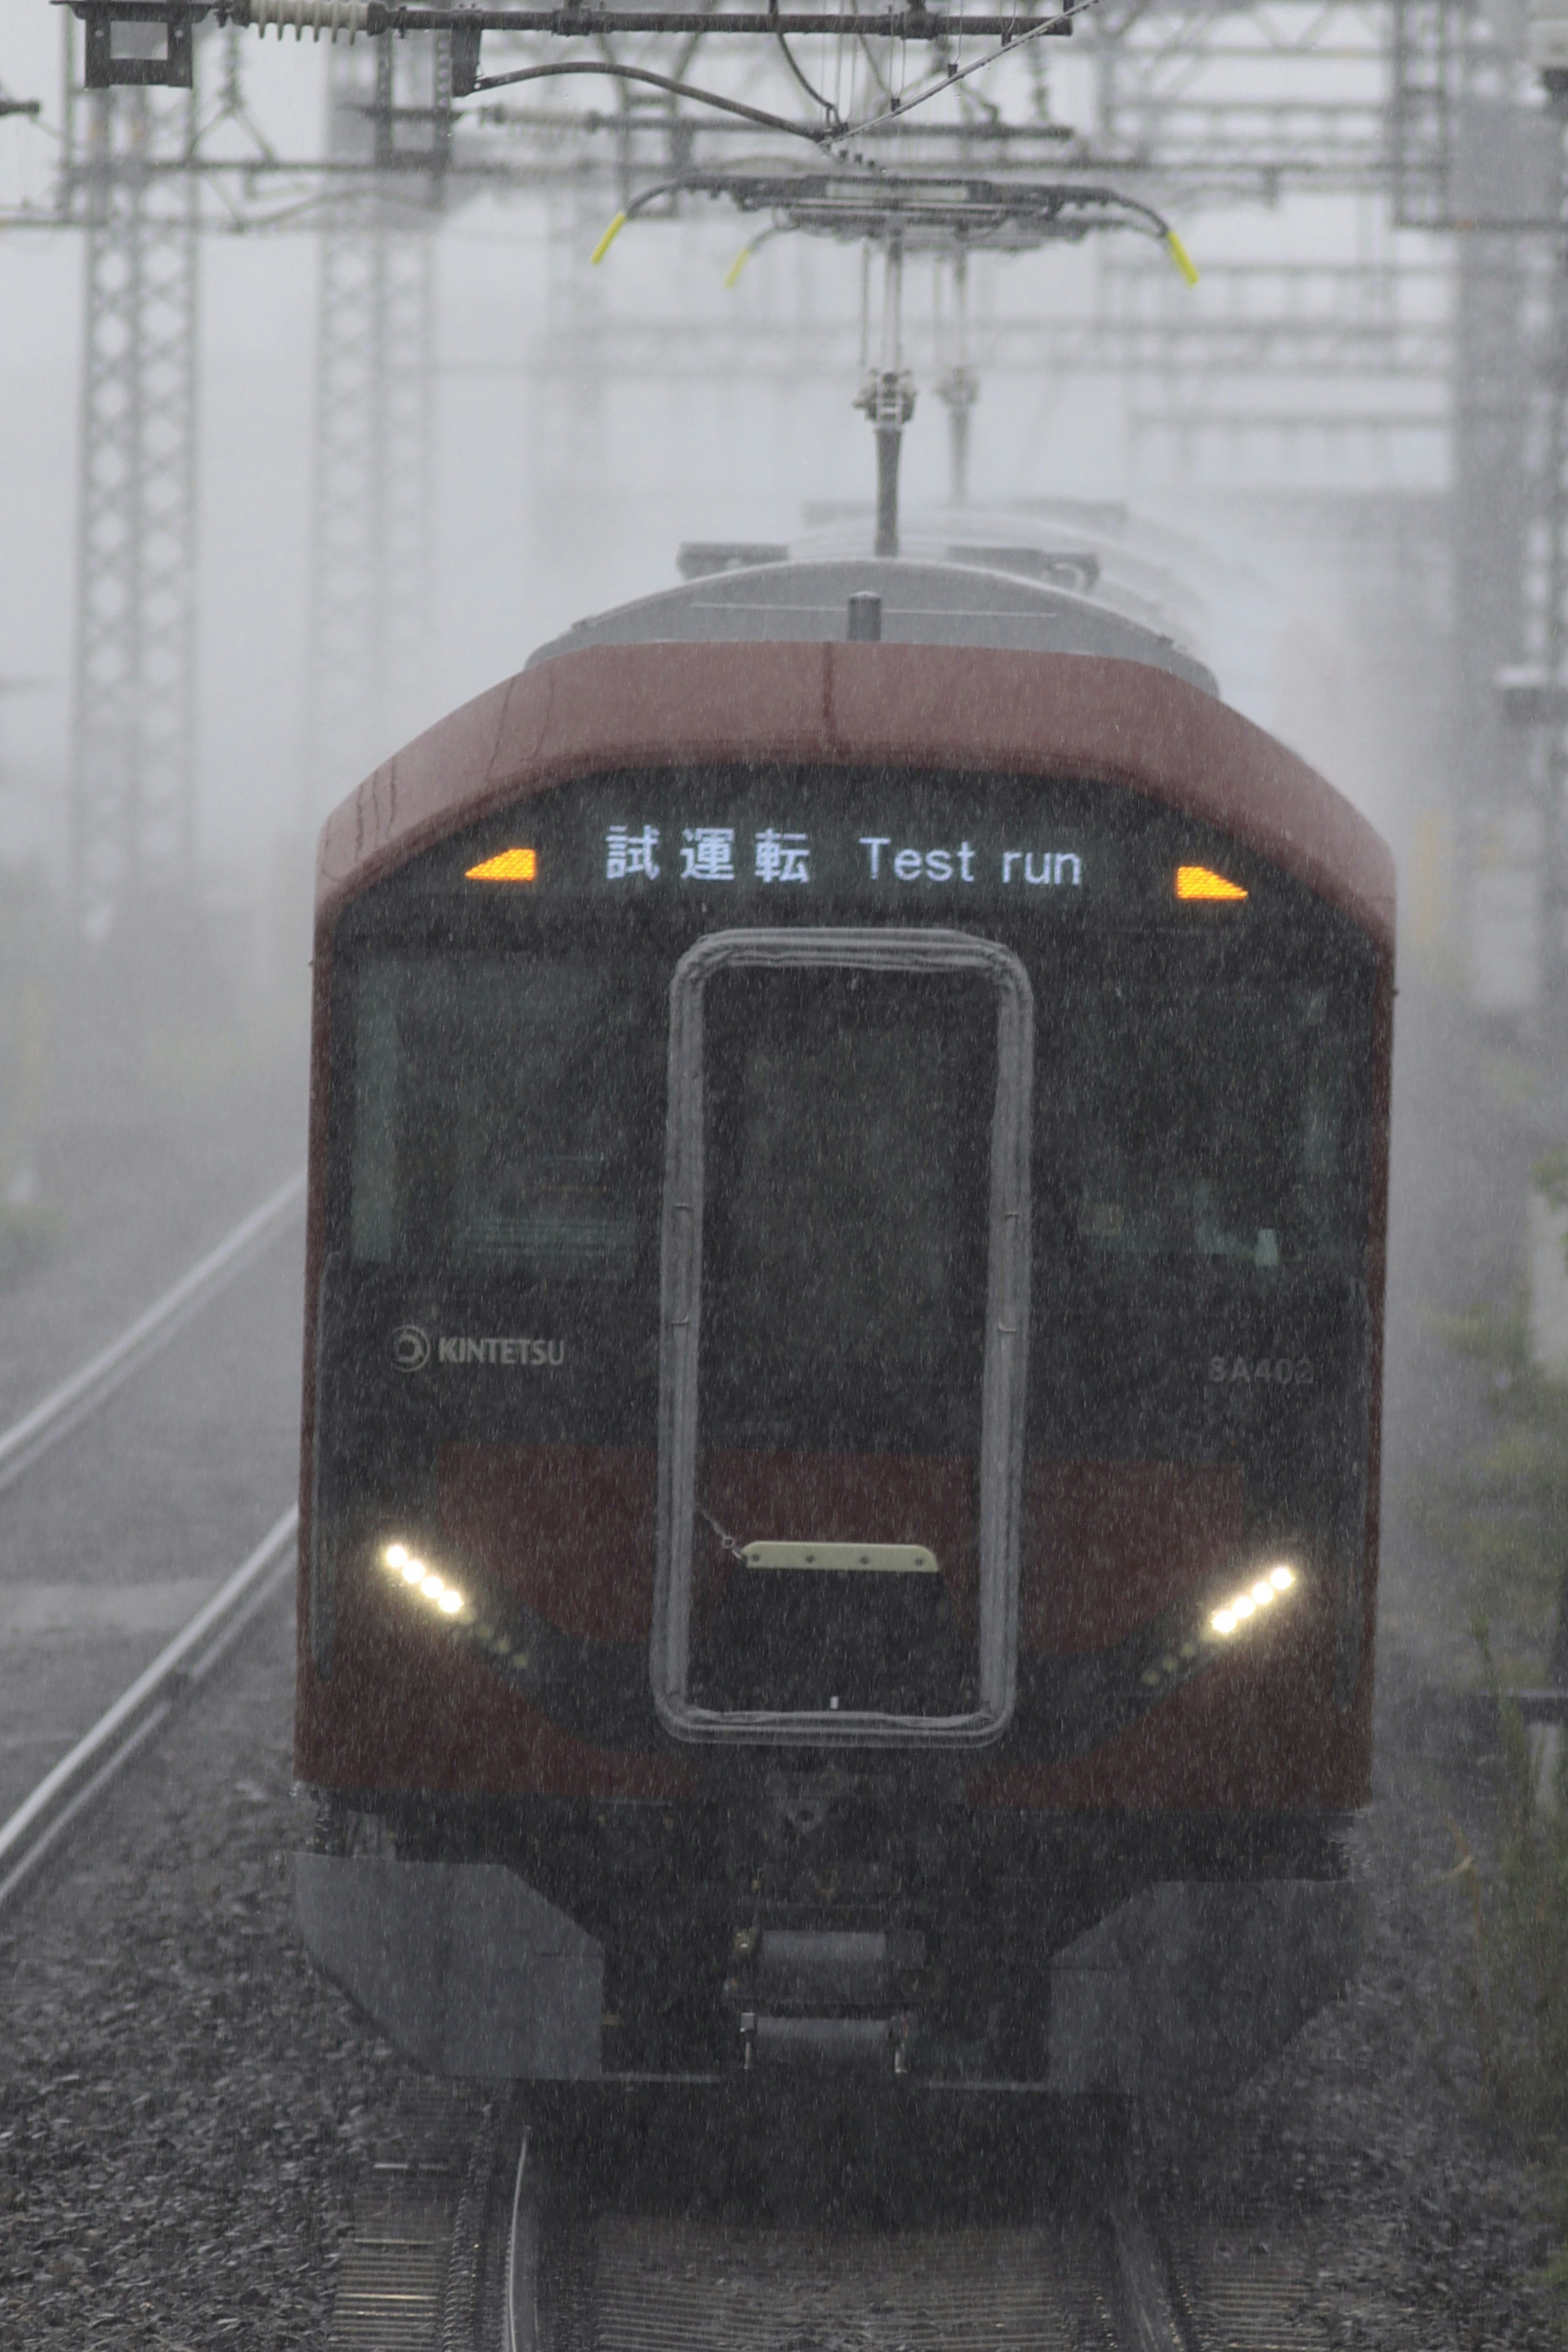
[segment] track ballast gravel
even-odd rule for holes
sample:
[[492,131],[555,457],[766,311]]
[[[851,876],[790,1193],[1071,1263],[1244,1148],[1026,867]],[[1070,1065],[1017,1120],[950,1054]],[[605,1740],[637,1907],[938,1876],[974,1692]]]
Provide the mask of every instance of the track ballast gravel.
[[[91,1832],[0,1932],[0,2343],[47,2347],[97,2344],[195,2352],[226,2341],[268,2348],[324,2344],[339,2263],[373,2148],[407,2107],[414,2076],[308,1963],[293,1928],[288,1853],[294,1828],[288,1738],[293,1649],[289,1611],[279,1604],[249,1643],[118,1789]],[[1458,1984],[1467,1936],[1462,1901],[1441,1880],[1454,1855],[1443,1814],[1453,1792],[1431,1768],[1389,1746],[1361,1846],[1374,1916],[1367,1963],[1351,2000],[1321,2017],[1279,2065],[1227,2108],[1151,2118],[1148,2165],[1170,2214],[1310,2246],[1310,2297],[1324,2344],[1394,2352],[1533,2352],[1561,2344],[1549,2298],[1533,2281],[1548,2247],[1538,2185],[1519,2150],[1487,2125]]]
[[292,1610],[282,1604],[268,1612],[249,1645],[117,1790],[100,1824],[3,1928],[0,1967],[0,2343],[36,2347],[92,2344],[200,2352],[216,2343],[298,2347],[323,2342],[337,2260],[373,2137],[396,2098],[405,2069],[314,1973],[293,1932],[289,1870]]

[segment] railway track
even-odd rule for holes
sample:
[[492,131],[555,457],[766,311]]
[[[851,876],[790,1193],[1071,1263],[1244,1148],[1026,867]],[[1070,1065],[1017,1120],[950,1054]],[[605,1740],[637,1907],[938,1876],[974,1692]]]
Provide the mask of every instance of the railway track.
[[0,1494],[16,1483],[26,1471],[73,1433],[136,1373],[165,1349],[190,1319],[233,1282],[266,1246],[300,1217],[304,1206],[305,1176],[300,1170],[264,1201],[122,1332],[0,1434]]
[[0,1912],[16,1896],[40,1864],[169,1718],[184,1697],[206,1678],[292,1571],[297,1508],[291,1507],[174,1638],[0,1825]]
[[[1035,2211],[987,2218],[970,2198],[946,2219],[923,2207],[909,2227],[845,2213],[757,2217],[739,2210],[677,2210],[668,2193],[618,2198],[553,2171],[521,2101],[500,2096],[476,2109],[458,2086],[426,2084],[407,2105],[399,2130],[377,2148],[340,2271],[328,2352],[1328,2352],[1330,2326],[1314,2302],[1312,2248],[1303,2232],[1282,2216],[1225,2221],[1168,2211],[1141,2183],[1142,2166],[1125,2148],[1110,2150],[1083,2176],[1042,2196]],[[669,2148],[666,2180],[684,2179],[690,2137]],[[1038,2127],[1060,2131],[1059,2112]]]
[[[13,1901],[44,1860],[168,1719],[185,1696],[207,1677],[289,1576],[297,1511],[290,1507],[148,1664],[0,1824],[0,1912]],[[196,1315],[233,1283],[270,1243],[290,1228],[303,1209],[304,1177],[300,1171],[276,1190],[118,1336],[0,1434],[0,1495],[74,1433],[140,1370],[153,1362]]]

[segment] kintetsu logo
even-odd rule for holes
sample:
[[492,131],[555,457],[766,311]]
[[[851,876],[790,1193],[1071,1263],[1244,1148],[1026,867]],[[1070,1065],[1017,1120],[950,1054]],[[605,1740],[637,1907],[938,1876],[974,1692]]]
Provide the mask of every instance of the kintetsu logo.
[[391,1349],[394,1364],[403,1373],[415,1373],[424,1369],[431,1357],[431,1342],[428,1335],[421,1327],[410,1323],[398,1327],[392,1336]]

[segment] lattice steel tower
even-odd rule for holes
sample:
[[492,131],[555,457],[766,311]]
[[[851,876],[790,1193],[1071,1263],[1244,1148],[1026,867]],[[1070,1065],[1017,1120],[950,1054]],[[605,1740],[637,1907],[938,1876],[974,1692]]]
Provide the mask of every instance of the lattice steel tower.
[[[307,829],[384,753],[418,712],[418,683],[430,636],[435,270],[434,238],[451,133],[448,44],[399,45],[388,38],[333,50],[330,66],[327,149],[331,159],[375,168],[378,184],[336,205],[319,240],[319,310],[306,730]],[[393,107],[418,109],[417,144],[395,136],[403,125]]]
[[69,861],[78,922],[89,939],[106,939],[127,908],[192,894],[195,855],[197,184],[195,174],[157,170],[188,151],[195,128],[196,92],[121,88],[87,95],[86,136],[68,145],[67,198],[86,228],[84,348],[80,425]]

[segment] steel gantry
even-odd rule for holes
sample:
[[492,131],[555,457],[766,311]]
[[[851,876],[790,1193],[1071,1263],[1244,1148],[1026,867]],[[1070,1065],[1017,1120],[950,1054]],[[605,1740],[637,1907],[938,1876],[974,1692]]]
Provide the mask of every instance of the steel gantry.
[[1563,97],[1542,86],[1538,35],[1550,8],[1482,9],[1457,0],[1394,0],[1391,184],[1399,218],[1448,234],[1456,251],[1451,512],[1457,768],[1455,843],[1473,994],[1484,1011],[1518,1018],[1563,1003],[1568,978],[1568,250],[1564,242]]
[[197,856],[198,258],[204,231],[320,223],[319,340],[301,820],[312,826],[326,798],[376,755],[402,714],[390,682],[411,680],[429,635],[434,225],[450,128],[449,41],[402,51],[387,39],[334,50],[322,153],[303,160],[279,157],[249,119],[241,87],[237,26],[216,37],[201,23],[171,49],[168,26],[137,20],[113,27],[115,80],[104,87],[102,24],[89,20],[85,58],[69,16],[65,16],[62,159],[54,222],[84,232],[84,294],[68,834],[75,920],[89,939],[105,939],[130,911],[195,897]]
[[1096,89],[1093,138],[1097,152],[1118,168],[1137,167],[1164,188],[1206,200],[1276,202],[1287,190],[1384,194],[1389,179],[1388,64],[1393,29],[1388,0],[1102,0],[1080,37],[1093,50]]
[[[1466,0],[1105,0],[996,64],[994,101],[947,91],[921,111],[920,56],[953,73],[1037,19],[952,17],[911,6],[850,19],[831,9],[390,9],[367,0],[160,0],[152,59],[130,55],[139,0],[74,0],[89,28],[89,78],[179,80],[194,68],[203,22],[358,36],[337,52],[327,142],[314,157],[221,152],[210,139],[148,158],[147,174],[200,185],[213,216],[297,219],[303,189],[324,227],[309,700],[316,775],[335,784],[373,747],[388,677],[406,675],[429,568],[424,468],[414,452],[428,415],[431,228],[457,191],[557,192],[550,317],[533,352],[535,428],[550,445],[543,496],[568,498],[602,436],[592,412],[615,383],[714,374],[787,381],[851,371],[860,321],[742,309],[731,322],[639,312],[576,259],[595,218],[664,184],[658,211],[682,217],[706,200],[681,188],[743,150],[876,154],[900,169],[1100,178],[1154,205],[1208,218],[1300,202],[1357,207],[1376,231],[1304,260],[1234,258],[1209,266],[1195,294],[1134,258],[1105,260],[1092,303],[1062,316],[1035,304],[1008,312],[972,294],[968,345],[957,360],[934,319],[921,371],[964,429],[980,376],[1007,373],[1118,375],[1130,385],[1133,442],[1212,480],[1234,477],[1258,448],[1264,480],[1296,449],[1363,450],[1368,486],[1395,481],[1409,452],[1424,484],[1449,470],[1464,558],[1456,570],[1471,743],[1460,797],[1510,806],[1530,747],[1492,722],[1489,677],[1521,648],[1559,676],[1557,562],[1537,492],[1553,445],[1543,399],[1521,364],[1542,308],[1542,274],[1523,231],[1544,226],[1520,152],[1540,158],[1554,137],[1521,65]],[[885,37],[875,71],[822,76],[831,44],[802,37],[847,31]]]

